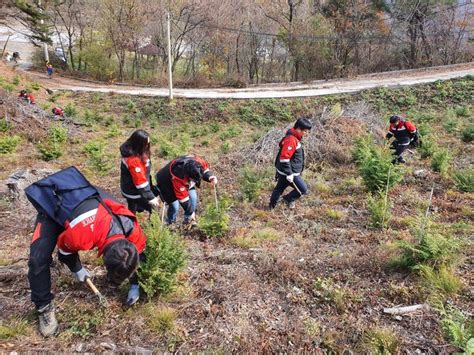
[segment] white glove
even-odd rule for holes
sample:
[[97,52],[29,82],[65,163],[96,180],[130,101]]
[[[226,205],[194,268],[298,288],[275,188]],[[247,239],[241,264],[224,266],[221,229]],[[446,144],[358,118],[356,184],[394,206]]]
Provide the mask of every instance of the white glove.
[[216,176],[211,176],[209,179],[211,183],[214,183],[212,184],[217,185],[218,180]]
[[194,211],[191,216],[187,217],[185,216],[183,223],[186,224],[194,224],[196,223],[196,219]]
[[292,174],[293,175],[288,175],[286,176],[286,180],[291,184],[293,183],[294,179],[294,175]]
[[148,202],[150,205],[152,207],[157,209],[159,206],[159,201],[157,197],[153,198],[153,199],[148,201]]
[[140,294],[139,285],[135,284],[131,284],[128,292],[127,299],[127,305],[131,306],[137,302],[140,296]]
[[88,270],[83,267],[80,270],[74,273],[76,277],[76,279],[80,282],[85,282],[86,278],[90,278],[91,276]]

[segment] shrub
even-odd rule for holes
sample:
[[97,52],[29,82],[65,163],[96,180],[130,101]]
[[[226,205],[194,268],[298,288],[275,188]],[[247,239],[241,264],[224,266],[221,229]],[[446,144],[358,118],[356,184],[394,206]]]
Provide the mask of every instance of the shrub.
[[133,100],[129,100],[127,104],[127,107],[128,111],[133,112],[134,112],[136,108],[136,104]]
[[364,332],[362,340],[362,346],[363,350],[367,351],[372,354],[397,354],[399,351],[399,342],[396,335],[392,331],[388,329],[378,328],[373,328]]
[[75,117],[77,114],[77,110],[74,104],[70,103],[69,103],[65,106],[64,111],[65,115],[71,117]]
[[32,90],[36,91],[40,90],[41,86],[38,82],[33,82],[30,86]]
[[353,155],[361,175],[367,188],[372,192],[379,192],[383,190],[388,186],[388,188],[392,187],[397,183],[403,179],[404,171],[400,165],[396,165],[392,164],[393,156],[390,150],[387,146],[381,147],[376,146],[370,135],[356,140]]
[[11,123],[6,120],[4,117],[0,119],[0,132],[4,133],[10,130],[12,126]]
[[209,204],[204,212],[200,218],[198,222],[199,229],[208,237],[221,237],[225,235],[229,229],[229,224],[230,218],[228,212],[230,205],[230,201],[226,198],[221,198],[218,202],[218,207],[214,204]]
[[168,137],[161,137],[160,144],[158,151],[158,156],[166,159],[173,158],[186,154],[191,146],[190,138],[188,134],[184,133],[173,134],[172,136],[171,132]]
[[424,280],[425,286],[435,292],[440,292],[446,295],[456,294],[460,289],[462,287],[462,283],[459,278],[455,274],[453,269],[444,265],[441,265],[438,270],[428,265],[419,265],[417,268]]
[[230,142],[225,142],[220,146],[220,150],[222,154],[228,154],[230,152],[232,145]]
[[105,118],[96,111],[86,110],[84,113],[84,123],[86,123],[86,125],[91,126],[92,124],[101,122],[101,121]]
[[255,201],[258,197],[261,189],[263,188],[264,184],[263,177],[264,179],[263,173],[256,168],[254,168],[247,166],[241,172],[239,181],[240,183],[240,189],[242,193],[243,200],[246,201],[251,202]]
[[100,176],[104,176],[108,174],[112,167],[111,157],[105,153],[106,144],[104,141],[96,140],[90,140],[84,147],[84,151],[88,154],[89,158],[89,163],[97,172]]
[[451,159],[451,155],[447,149],[438,149],[433,155],[431,165],[434,171],[441,173],[443,175],[445,175],[448,171]]
[[15,86],[11,84],[3,84],[2,86],[4,90],[8,92],[9,93],[13,92],[15,90]]
[[281,232],[278,231],[272,228],[267,227],[256,231],[249,235],[240,235],[233,237],[230,241],[230,243],[239,247],[244,248],[251,248],[258,247],[266,242],[271,242],[279,240],[281,237]]
[[460,191],[464,192],[473,193],[474,191],[474,169],[467,169],[463,170],[460,170],[456,172],[455,172],[453,177],[456,184],[456,186]]
[[447,118],[443,123],[443,128],[445,129],[447,133],[454,133],[456,130],[458,123],[459,123],[457,118]]
[[433,156],[433,155],[436,151],[438,148],[436,141],[436,138],[430,135],[429,135],[422,137],[421,142],[422,142],[421,146],[417,149],[421,156],[421,158],[425,159]]
[[147,324],[150,329],[160,335],[165,335],[172,332],[175,328],[176,315],[176,311],[174,309],[167,307],[158,307],[153,305],[149,305],[146,310],[147,316]]
[[440,314],[442,318],[440,323],[445,338],[453,345],[463,350],[465,354],[474,354],[474,320],[470,317],[466,316],[462,311],[451,305],[445,307],[442,302],[438,302],[433,306]]
[[7,154],[14,152],[21,140],[20,137],[15,135],[16,136],[8,136],[0,137],[0,155]]
[[138,270],[138,276],[140,285],[148,297],[153,297],[156,293],[163,294],[167,294],[173,291],[177,284],[177,274],[184,266],[186,262],[187,256],[184,245],[179,236],[171,232],[167,227],[161,226],[160,221],[156,213],[151,215],[150,222],[144,227],[144,232],[147,237],[146,261],[141,263]]
[[41,158],[46,161],[54,160],[62,156],[63,150],[59,143],[50,142],[49,140],[45,142],[38,145],[38,149],[41,155]]
[[391,204],[386,194],[379,193],[375,195],[369,195],[368,197],[367,204],[370,215],[370,220],[373,227],[382,229],[383,228],[387,228],[391,215],[390,208],[391,210]]
[[437,268],[443,265],[449,266],[454,264],[459,258],[459,253],[462,243],[457,239],[449,235],[443,235],[438,232],[436,227],[427,219],[419,219],[411,232],[415,240],[414,242],[406,241],[397,242],[401,252],[401,256],[393,263],[399,267],[415,269],[421,264],[425,264]]
[[470,124],[464,128],[462,132],[462,140],[465,142],[472,142],[474,139],[474,124]]
[[13,339],[28,333],[28,321],[25,319],[15,318],[3,323],[3,320],[0,326],[0,339],[3,340]]
[[318,276],[314,283],[313,291],[316,297],[320,300],[324,302],[332,304],[340,311],[344,311],[347,303],[347,295],[343,288],[336,284],[335,284],[333,280],[329,278],[319,278]]
[[48,130],[48,137],[51,142],[54,142],[60,144],[65,143],[68,137],[68,133],[67,129],[59,124],[51,126]]
[[13,85],[18,86],[20,83],[20,76],[17,75],[13,78],[12,83]]
[[458,117],[469,117],[470,115],[470,111],[469,106],[465,105],[467,106],[459,106],[455,108],[455,112]]

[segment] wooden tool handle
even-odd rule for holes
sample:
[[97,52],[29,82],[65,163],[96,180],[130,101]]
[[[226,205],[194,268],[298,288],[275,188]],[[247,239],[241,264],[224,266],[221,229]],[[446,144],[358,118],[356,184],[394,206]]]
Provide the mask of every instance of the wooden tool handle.
[[86,280],[87,283],[92,290],[96,295],[100,295],[100,292],[99,291],[92,282],[90,278],[87,277]]

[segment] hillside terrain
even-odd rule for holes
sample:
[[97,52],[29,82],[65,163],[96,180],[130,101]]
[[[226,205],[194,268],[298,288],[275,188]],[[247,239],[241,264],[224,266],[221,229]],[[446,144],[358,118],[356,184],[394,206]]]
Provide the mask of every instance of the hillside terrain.
[[[352,94],[307,98],[242,100],[178,99],[171,103],[163,98],[63,91],[49,93],[42,85],[6,67],[0,67],[0,180],[5,181],[15,172],[23,168],[39,174],[75,164],[92,182],[119,197],[119,146],[136,128],[143,128],[152,135],[152,160],[154,172],[174,157],[193,151],[207,158],[219,179],[219,197],[228,201],[229,228],[223,237],[209,237],[201,231],[178,230],[188,255],[186,267],[177,275],[178,285],[171,294],[145,299],[129,310],[122,305],[127,288],[116,289],[106,285],[103,268],[93,252],[83,254],[82,259],[95,276],[94,280],[112,304],[108,309],[100,308],[92,292],[74,279],[56,260],[53,269],[53,285],[61,330],[57,338],[43,339],[38,333],[35,312],[30,299],[27,277],[28,251],[35,213],[22,196],[14,196],[2,182],[0,206],[0,313],[0,351],[143,351],[210,352],[253,351],[290,352],[319,349],[326,352],[415,353],[448,353],[473,350],[473,251],[474,77],[470,77],[396,89],[379,88]],[[379,226],[374,222],[377,211],[372,205],[364,173],[353,157],[361,138],[371,133],[374,151],[382,151],[388,117],[395,113],[406,115],[421,130],[423,146],[407,155],[407,162],[399,182],[389,189],[381,189],[392,215]],[[307,166],[304,175],[310,191],[291,212],[281,203],[274,212],[266,210],[274,181],[273,161],[279,139],[290,124],[301,115],[311,115],[316,126],[305,140]],[[430,253],[415,267],[409,267],[403,253],[407,244]],[[206,184],[202,184],[198,219],[214,201],[213,190]],[[385,315],[383,308],[427,304],[422,310],[402,315]],[[16,93],[25,87],[36,96],[37,105],[28,105],[17,98]],[[430,238],[419,239],[420,217],[428,215],[430,220],[420,230],[430,230]],[[57,105],[65,108],[66,120],[53,119],[51,109]],[[147,216],[139,216],[148,225]]]

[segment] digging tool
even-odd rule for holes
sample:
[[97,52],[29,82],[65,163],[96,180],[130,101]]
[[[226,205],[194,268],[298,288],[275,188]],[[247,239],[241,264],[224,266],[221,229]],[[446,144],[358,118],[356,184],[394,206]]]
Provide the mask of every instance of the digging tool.
[[299,196],[303,196],[303,195],[297,186],[293,181],[291,184],[294,189],[301,195]]
[[214,183],[213,187],[214,193],[214,197],[216,206],[216,210],[219,211],[218,197],[217,188],[217,187]]
[[164,201],[163,203],[161,215],[161,222],[160,229],[164,228],[163,227],[164,222],[165,210],[165,205],[166,205]]
[[86,280],[86,282],[91,289],[94,293],[94,294],[98,296],[100,305],[107,308],[109,304],[105,296],[100,293],[100,292],[93,283],[89,277],[87,277]]

